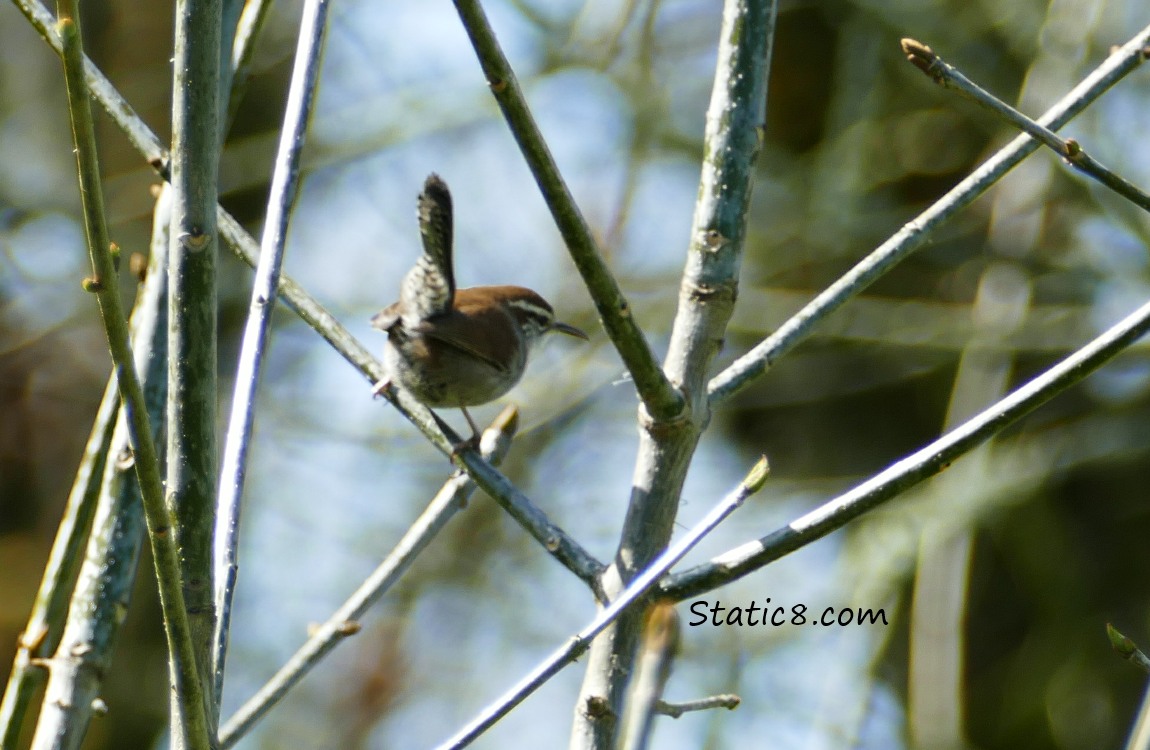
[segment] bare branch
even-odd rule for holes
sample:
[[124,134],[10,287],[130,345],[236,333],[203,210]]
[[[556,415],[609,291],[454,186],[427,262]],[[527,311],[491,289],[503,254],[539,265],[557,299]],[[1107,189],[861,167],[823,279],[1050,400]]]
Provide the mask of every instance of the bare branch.
[[640,398],[652,415],[665,420],[680,414],[684,405],[683,397],[664,373],[632,315],[630,306],[602,257],[588,226],[569,191],[531,114],[515,75],[502,51],[478,0],[454,0],[457,10],[475,49],[491,90],[532,172],[572,257],[591,295],[606,331],[633,379]]
[[[971,203],[1041,144],[1026,135],[1021,135],[985,162],[929,208],[904,226],[846,274],[817,296],[767,338],[712,379],[708,385],[712,404],[720,403],[739,391],[765,372],[781,357],[810,335],[815,326],[917,249],[936,228]],[[1059,129],[1144,61],[1144,50],[1150,43],[1150,27],[1146,27],[1113,54],[1040,118],[1039,122],[1052,129]]]
[[646,750],[649,746],[655,718],[679,648],[682,625],[671,601],[661,601],[650,607],[640,648],[641,654],[626,706],[620,738],[620,747],[624,750]]
[[1075,139],[1063,139],[1051,130],[1036,122],[979,86],[950,64],[946,62],[928,46],[912,39],[902,39],[901,46],[909,61],[943,87],[953,89],[1039,141],[1080,171],[1146,210],[1150,210],[1150,195],[1118,175],[1089,155]]
[[[464,474],[455,474],[448,480],[423,513],[407,531],[391,553],[364,582],[360,587],[309,639],[260,690],[255,693],[221,728],[220,739],[222,748],[232,747],[296,684],[326,655],[347,637],[359,629],[348,623],[356,623],[370,607],[382,597],[409,567],[417,556],[464,506],[476,487],[473,481]],[[518,413],[514,406],[508,406],[484,433],[480,446],[483,458],[498,465],[509,448],[518,424]]]
[[828,534],[927,478],[945,470],[953,461],[1083,379],[1123,351],[1150,329],[1150,303],[1147,303],[1067,358],[937,440],[891,466],[862,484],[764,537],[737,547],[705,564],[670,577],[660,587],[661,595],[679,600],[713,589],[742,577]]
[[66,5],[57,29],[62,42],[65,73],[80,179],[80,186],[93,276],[85,280],[85,288],[96,293],[117,376],[121,398],[128,415],[134,465],[141,490],[153,552],[171,664],[174,699],[182,708],[177,725],[172,730],[185,738],[191,748],[209,747],[210,735],[202,684],[197,670],[193,640],[182,589],[180,560],[160,477],[160,467],[143,391],[133,360],[128,328],[115,282],[116,271],[107,230],[89,97],[84,76],[80,33],[74,9]]
[[307,124],[315,97],[329,0],[310,0],[305,5],[278,152],[273,173],[259,259],[256,269],[249,312],[241,346],[220,478],[214,564],[215,600],[217,619],[213,643],[213,671],[217,696],[222,695],[223,677],[230,626],[232,600],[236,584],[241,500],[255,410],[256,392],[269,337],[271,319],[285,250],[290,217],[298,192],[300,159]]
[[[707,116],[699,191],[665,369],[687,398],[687,409],[669,419],[640,409],[640,439],[629,504],[614,565],[604,576],[608,594],[627,582],[665,548],[671,536],[685,477],[699,438],[711,418],[706,382],[710,366],[722,345],[737,293],[754,167],[764,127],[770,57],[777,5],[773,0],[729,0],[724,5],[716,68]],[[599,710],[577,710],[571,747],[588,749],[614,746],[618,717],[622,715],[626,684],[632,672],[643,614],[638,610],[625,616],[597,640],[590,654],[579,705]]]
[[662,576],[707,534],[762,487],[768,475],[767,460],[761,457],[739,485],[725,497],[679,540],[655,559],[649,567],[634,577],[625,590],[597,615],[595,619],[547,658],[502,697],[492,704],[451,739],[440,745],[440,750],[455,750],[467,746],[565,666],[586,651],[594,638],[651,590]]

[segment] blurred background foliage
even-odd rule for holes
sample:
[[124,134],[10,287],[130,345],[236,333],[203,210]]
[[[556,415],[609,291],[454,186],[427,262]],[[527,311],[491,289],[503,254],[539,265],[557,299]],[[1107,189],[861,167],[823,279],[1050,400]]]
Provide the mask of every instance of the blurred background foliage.
[[[1150,644],[1150,505],[1150,359],[1143,343],[940,477],[827,539],[708,597],[729,606],[885,607],[890,627],[688,628],[668,700],[736,691],[741,708],[660,720],[659,748],[943,746],[956,715],[970,747],[1071,749],[1121,746],[1140,703],[1144,677],[1108,650],[1105,621]],[[554,341],[510,398],[521,405],[526,427],[504,470],[551,515],[602,559],[610,559],[626,505],[635,441],[635,401],[448,3],[336,2],[285,269],[365,341],[381,346],[367,319],[391,299],[418,250],[413,201],[425,174],[437,170],[454,188],[457,211],[457,276],[462,284],[521,283],[540,289],[569,321],[596,332],[592,346]],[[768,487],[689,558],[696,561],[773,530],[922,445],[1072,350],[1145,300],[1150,287],[1146,217],[1040,151],[717,414],[697,453],[680,512],[688,526],[764,452],[774,468]],[[987,88],[1037,116],[1150,19],[1139,0],[783,1],[775,41],[764,148],[759,159],[739,301],[719,367],[751,347],[1014,134],[905,64],[897,40],[919,38]],[[491,0],[488,11],[563,171],[657,351],[665,349],[690,227],[720,17],[716,0]],[[0,4],[0,370],[0,674],[6,673],[110,366],[93,298],[79,289],[86,265],[60,64],[14,8]],[[384,556],[447,475],[448,465],[323,343],[281,307],[265,374],[246,498],[244,546],[224,716],[246,699]],[[480,495],[334,657],[308,677],[242,747],[422,747],[440,740],[590,618],[591,597]],[[298,2],[277,3],[260,44],[250,88],[229,135],[220,170],[225,206],[258,231],[294,43]],[[87,51],[162,138],[167,136],[172,22],[170,4],[113,2],[84,5]],[[149,748],[166,720],[165,663],[152,582],[144,575],[105,690],[110,714],[92,724],[88,748]],[[1150,186],[1148,71],[1137,71],[1064,130],[1135,183]],[[145,250],[155,177],[108,119],[98,119],[113,238],[129,253]],[[558,747],[564,744],[582,667],[574,665],[496,727],[477,747]],[[220,275],[221,380],[227,394],[252,273],[225,255]],[[955,694],[940,666],[964,638]]]

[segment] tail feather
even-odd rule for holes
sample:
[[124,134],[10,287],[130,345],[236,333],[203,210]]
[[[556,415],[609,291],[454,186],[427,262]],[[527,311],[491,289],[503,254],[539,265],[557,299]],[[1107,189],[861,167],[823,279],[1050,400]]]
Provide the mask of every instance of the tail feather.
[[424,253],[404,279],[401,295],[405,308],[413,317],[421,320],[448,311],[453,304],[455,289],[452,253],[453,231],[453,212],[451,196],[446,183],[435,174],[431,174],[426,181],[418,202],[418,217]]

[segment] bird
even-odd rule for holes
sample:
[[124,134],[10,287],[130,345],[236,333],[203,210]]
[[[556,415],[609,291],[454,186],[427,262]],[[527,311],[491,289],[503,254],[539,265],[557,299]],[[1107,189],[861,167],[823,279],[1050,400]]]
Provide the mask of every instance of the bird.
[[478,443],[479,430],[466,407],[486,404],[504,395],[519,382],[525,371],[530,351],[546,333],[558,332],[589,341],[588,335],[577,327],[557,320],[553,307],[538,292],[522,286],[496,285],[456,289],[453,264],[453,203],[447,184],[434,172],[427,177],[418,200],[418,219],[423,253],[402,281],[399,299],[372,317],[372,326],[388,334],[383,356],[387,376],[372,390],[376,396],[391,386],[399,387],[429,408],[460,408],[474,435],[462,445]]

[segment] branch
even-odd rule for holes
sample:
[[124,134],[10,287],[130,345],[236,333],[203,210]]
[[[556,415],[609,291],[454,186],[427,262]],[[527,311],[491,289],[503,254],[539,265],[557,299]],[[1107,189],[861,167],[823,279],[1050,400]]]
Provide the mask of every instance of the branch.
[[[231,748],[296,684],[346,637],[358,631],[358,621],[370,607],[382,597],[410,566],[415,558],[465,505],[475,488],[475,483],[464,474],[455,474],[447,482],[416,521],[405,533],[390,555],[385,559],[360,587],[309,639],[279,670],[276,674],[231,717],[220,730],[221,748]],[[518,425],[518,414],[514,406],[508,406],[484,433],[480,446],[484,458],[497,465],[506,454]]]
[[[132,481],[132,456],[124,411],[115,423],[111,461],[104,467],[97,508],[86,550],[76,553],[82,563],[67,615],[66,626],[52,657],[43,661],[50,673],[32,746],[68,750],[80,748],[113,658],[115,640],[128,613],[146,529],[138,482]],[[132,335],[135,369],[144,382],[145,397],[155,440],[162,436],[166,395],[167,341],[166,270],[170,205],[166,189],[156,205],[151,257],[132,317]]]
[[474,47],[491,90],[526,161],[533,174],[574,262],[590,293],[604,327],[634,381],[639,396],[649,413],[657,419],[668,419],[678,416],[684,408],[684,399],[656,361],[642,332],[632,316],[630,306],[602,257],[591,232],[561,176],[557,166],[531,114],[514,73],[501,48],[478,0],[454,0],[457,10]]
[[692,701],[673,703],[659,701],[656,707],[657,712],[675,719],[679,718],[685,713],[716,708],[725,708],[732,711],[740,705],[741,699],[738,695],[730,694],[720,694]]
[[657,603],[649,609],[640,649],[641,653],[625,711],[620,743],[621,750],[648,750],[655,718],[680,645],[681,633],[681,624],[672,602],[664,600]]
[[65,75],[77,157],[86,231],[94,275],[84,285],[97,296],[122,399],[129,418],[129,433],[152,546],[172,670],[172,682],[175,698],[184,708],[180,715],[180,725],[172,730],[189,739],[190,747],[209,748],[209,733],[202,687],[196,668],[195,653],[181,585],[180,558],[171,529],[171,520],[164,500],[158,459],[141,384],[134,367],[127,323],[122,309],[106,224],[89,95],[83,75],[83,57],[75,12],[65,0],[58,31],[62,41]]
[[[698,197],[665,369],[688,400],[687,408],[675,420],[660,420],[656,415],[640,411],[640,440],[629,503],[614,567],[606,574],[608,593],[627,582],[665,548],[671,537],[686,474],[700,436],[710,420],[706,374],[723,341],[736,299],[755,160],[763,135],[771,50],[777,9],[775,0],[728,0],[724,5],[716,68],[707,117]],[[618,719],[624,709],[625,689],[633,670],[643,613],[637,610],[620,619],[592,648],[579,700],[584,709],[577,711],[570,747],[589,749],[614,745]]]
[[[817,324],[867,287],[919,247],[934,229],[972,202],[1041,144],[1026,135],[1020,135],[989,159],[929,208],[907,224],[842,277],[816,297],[762,342],[712,379],[709,388],[712,405],[720,403],[739,391],[765,372],[781,357],[808,336]],[[1054,130],[1060,128],[1141,63],[1145,56],[1144,50],[1150,43],[1150,27],[1147,27],[1112,55],[1040,118],[1039,122]]]
[[43,682],[44,672],[33,663],[46,658],[55,651],[64,628],[70,599],[96,508],[106,458],[112,439],[120,402],[114,373],[109,379],[64,510],[27,625],[17,640],[17,650],[0,707],[0,748],[16,747],[24,717],[36,687]]
[[245,2],[237,24],[231,58],[232,79],[223,132],[227,131],[234,120],[246,90],[257,40],[263,30],[272,4],[272,0],[251,0]]
[[[212,668],[212,657],[217,614],[213,597],[213,543],[217,478],[217,310],[216,267],[218,244],[215,209],[218,201],[221,0],[177,0],[173,73],[171,188],[172,192],[171,239],[169,259],[169,334],[167,474],[165,488],[183,568],[184,590],[211,732],[215,732],[218,710]],[[174,745],[179,749],[185,740],[176,736]]]
[[670,577],[660,585],[660,596],[681,600],[732,582],[842,527],[852,520],[927,478],[945,470],[953,461],[1084,378],[1120,353],[1150,329],[1150,303],[1147,303],[1067,358],[937,440],[893,465],[850,491],[828,502],[769,535],[737,547],[705,564]]
[[1077,169],[1144,209],[1150,211],[1150,195],[1116,174],[1088,154],[1075,139],[1063,139],[1047,128],[1036,122],[974,83],[952,65],[946,62],[928,46],[912,39],[904,38],[900,44],[909,61],[942,87],[953,89],[1045,145]]
[[725,497],[690,530],[633,579],[626,589],[591,622],[551,655],[503,696],[491,705],[452,738],[439,746],[440,750],[455,750],[467,746],[544,683],[587,650],[595,637],[652,589],[662,576],[705,536],[749,497],[760,490],[768,475],[768,465],[765,457],[759,460],[739,485]]
[[249,312],[239,354],[231,415],[226,436],[217,507],[214,576],[217,619],[215,632],[212,671],[214,675],[217,701],[222,692],[232,604],[238,570],[238,553],[241,500],[255,410],[256,391],[268,342],[271,318],[284,255],[290,217],[298,192],[300,159],[307,124],[315,97],[329,0],[307,0],[301,22],[295,61],[272,179],[259,259],[256,269]]

